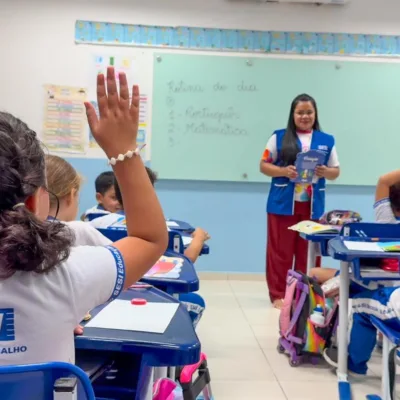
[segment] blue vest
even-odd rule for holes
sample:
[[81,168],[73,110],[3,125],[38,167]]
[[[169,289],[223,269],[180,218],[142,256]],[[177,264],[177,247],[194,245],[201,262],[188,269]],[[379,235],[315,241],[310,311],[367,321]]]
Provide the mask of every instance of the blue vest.
[[[294,196],[295,184],[286,177],[273,177],[267,203],[267,212],[280,215],[293,215],[294,211]],[[325,206],[325,191],[326,181],[324,178],[320,178],[317,183],[312,185],[311,214],[311,219],[318,219],[323,215]],[[333,136],[319,131],[314,131],[312,137],[310,149],[319,150],[326,153],[324,164],[327,165],[335,142]],[[274,164],[278,166],[282,166],[282,161],[280,157],[283,139],[286,129],[274,131],[277,141],[277,150],[278,158]],[[301,148],[301,141],[298,139],[299,148]]]

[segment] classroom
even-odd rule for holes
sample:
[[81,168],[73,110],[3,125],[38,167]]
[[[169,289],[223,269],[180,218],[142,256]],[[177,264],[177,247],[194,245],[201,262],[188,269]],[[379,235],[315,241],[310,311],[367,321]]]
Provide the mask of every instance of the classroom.
[[0,123],[0,285],[0,399],[157,400],[274,400],[399,399],[398,374],[400,335],[400,172],[397,160],[397,138],[400,83],[400,3],[396,0],[112,0],[0,0],[1,64]]

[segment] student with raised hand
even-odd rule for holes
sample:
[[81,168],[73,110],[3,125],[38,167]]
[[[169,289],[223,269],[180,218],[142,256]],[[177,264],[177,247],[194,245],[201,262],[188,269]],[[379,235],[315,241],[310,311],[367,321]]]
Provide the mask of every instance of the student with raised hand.
[[97,93],[100,115],[99,119],[91,104],[85,104],[91,131],[108,158],[118,158],[119,154],[128,154],[133,157],[120,157],[113,167],[120,185],[125,204],[128,236],[108,247],[73,247],[73,232],[64,224],[46,221],[49,211],[49,195],[46,188],[45,157],[36,135],[26,124],[9,114],[0,112],[0,165],[2,172],[0,176],[0,306],[4,317],[14,326],[5,334],[0,336],[0,346],[4,349],[0,353],[0,365],[23,364],[51,361],[74,362],[74,344],[73,331],[87,311],[118,296],[120,292],[141,278],[161,256],[167,247],[168,237],[163,213],[140,157],[135,152],[139,118],[139,87],[133,87],[132,103],[129,99],[129,92],[125,75],[120,73],[120,95],[118,95],[114,69],[108,68],[106,85],[104,75],[97,76]]

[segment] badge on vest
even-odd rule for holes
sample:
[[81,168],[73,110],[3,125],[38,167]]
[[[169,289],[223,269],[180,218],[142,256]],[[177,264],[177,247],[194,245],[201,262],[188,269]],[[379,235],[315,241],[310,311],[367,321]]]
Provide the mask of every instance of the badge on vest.
[[324,145],[318,145],[318,150],[328,151],[328,146]]

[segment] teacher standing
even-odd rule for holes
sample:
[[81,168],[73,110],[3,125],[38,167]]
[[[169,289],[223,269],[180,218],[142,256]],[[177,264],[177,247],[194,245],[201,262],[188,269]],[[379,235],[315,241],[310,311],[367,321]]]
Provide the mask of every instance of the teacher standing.
[[[294,269],[306,273],[307,269],[307,241],[301,238],[297,232],[287,229],[293,225],[304,220],[318,220],[324,212],[326,179],[333,180],[339,176],[340,172],[334,137],[321,131],[318,118],[317,106],[315,101],[310,95],[302,94],[294,99],[291,106],[287,128],[275,131],[270,138],[264,151],[259,170],[264,174],[273,177],[267,203],[267,245],[266,268],[267,282],[271,301],[276,308],[282,308],[285,293],[287,272],[292,268],[294,260]],[[310,149],[323,151],[325,155],[324,165],[318,166],[315,172],[314,184],[296,184],[290,181],[298,176],[294,165],[298,153],[310,150]]]

